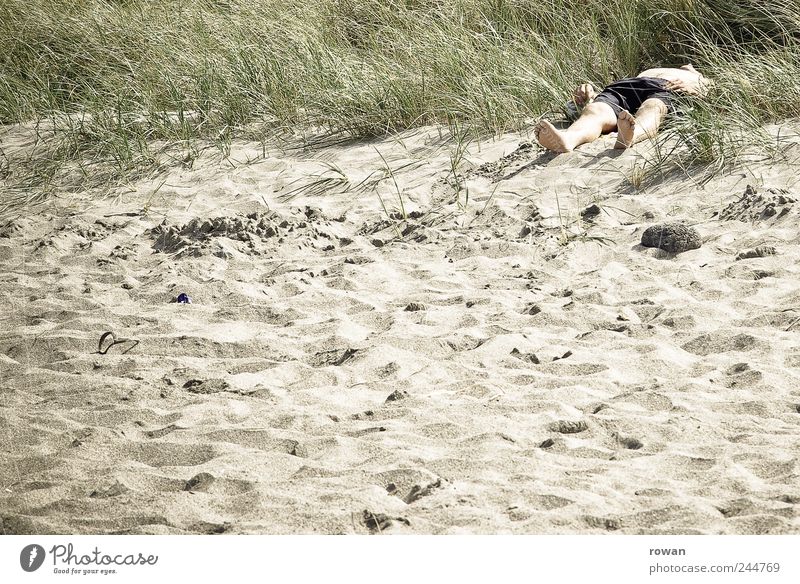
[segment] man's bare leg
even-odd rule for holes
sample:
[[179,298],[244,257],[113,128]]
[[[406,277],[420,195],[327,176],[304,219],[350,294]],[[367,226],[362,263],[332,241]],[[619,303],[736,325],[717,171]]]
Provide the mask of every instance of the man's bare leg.
[[614,148],[624,149],[646,138],[651,138],[655,136],[662,121],[668,110],[666,105],[661,99],[652,98],[644,101],[635,116],[625,110],[621,111],[617,119],[618,135]]
[[612,107],[605,103],[595,102],[585,107],[580,118],[565,130],[559,130],[546,120],[542,120],[535,126],[534,133],[539,143],[547,149],[558,152],[568,152],[581,145],[596,140],[602,133],[613,131],[616,127],[617,119]]

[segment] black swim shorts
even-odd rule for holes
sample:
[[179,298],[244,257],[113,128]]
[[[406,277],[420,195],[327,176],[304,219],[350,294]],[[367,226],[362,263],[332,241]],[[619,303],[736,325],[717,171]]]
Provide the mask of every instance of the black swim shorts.
[[594,102],[606,103],[611,106],[617,116],[623,109],[635,114],[644,101],[651,98],[657,98],[665,103],[670,113],[675,110],[672,100],[672,92],[665,88],[667,81],[659,78],[643,77],[623,79],[609,85],[594,98]]

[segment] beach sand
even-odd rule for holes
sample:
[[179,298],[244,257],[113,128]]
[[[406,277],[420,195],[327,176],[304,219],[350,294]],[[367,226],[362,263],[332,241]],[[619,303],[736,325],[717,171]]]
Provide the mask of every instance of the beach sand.
[[[623,153],[610,150],[613,135],[566,155],[547,154],[524,133],[469,144],[463,156],[439,128],[423,128],[382,140],[301,147],[234,142],[228,161],[209,150],[190,164],[116,188],[111,197],[64,196],[0,227],[0,533],[265,533],[772,534],[800,533],[800,190],[797,171],[800,137],[776,126],[787,145],[784,160],[766,160],[756,153],[705,183],[678,173],[638,190],[647,143]],[[644,229],[666,221],[691,224],[702,237],[702,247],[676,255],[639,245]],[[16,129],[5,129],[4,147],[13,149]],[[104,332],[113,332],[118,342],[97,347]],[[173,301],[184,292],[192,304]]]

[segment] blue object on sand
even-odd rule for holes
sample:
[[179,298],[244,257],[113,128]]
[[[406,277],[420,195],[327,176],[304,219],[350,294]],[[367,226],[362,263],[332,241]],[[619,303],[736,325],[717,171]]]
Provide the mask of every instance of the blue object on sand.
[[176,300],[177,303],[181,303],[188,304],[192,303],[192,299],[186,294],[184,293],[180,293],[182,294],[179,294]]

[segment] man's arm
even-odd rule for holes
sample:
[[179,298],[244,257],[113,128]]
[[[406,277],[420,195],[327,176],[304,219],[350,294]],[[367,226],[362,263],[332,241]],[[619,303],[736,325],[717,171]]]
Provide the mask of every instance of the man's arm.
[[696,96],[703,97],[707,95],[713,86],[713,81],[701,75],[700,75],[696,81],[688,81],[681,79],[668,81],[665,88],[671,91]]

